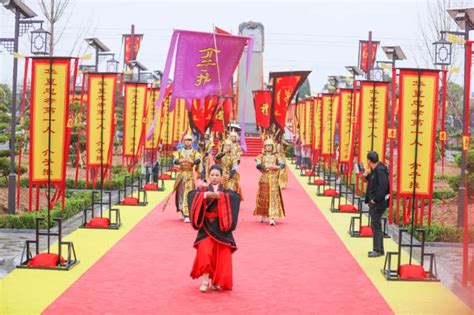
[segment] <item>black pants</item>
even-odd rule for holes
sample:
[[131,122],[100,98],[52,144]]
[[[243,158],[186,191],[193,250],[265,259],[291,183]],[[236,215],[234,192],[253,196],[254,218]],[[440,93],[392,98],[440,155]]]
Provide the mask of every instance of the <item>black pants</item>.
[[373,233],[373,251],[380,252],[378,253],[383,253],[384,251],[383,240],[384,236],[382,228],[382,217],[385,211],[384,209],[376,209],[374,204],[369,204],[369,213],[371,220],[371,226]]

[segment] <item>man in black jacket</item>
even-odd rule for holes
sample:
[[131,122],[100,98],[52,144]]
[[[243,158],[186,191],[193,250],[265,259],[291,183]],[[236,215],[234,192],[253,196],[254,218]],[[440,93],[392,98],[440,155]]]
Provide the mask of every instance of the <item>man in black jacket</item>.
[[382,217],[388,205],[388,199],[390,191],[389,186],[389,174],[387,166],[380,161],[377,153],[373,151],[370,151],[367,156],[369,166],[370,170],[365,172],[364,176],[368,183],[365,201],[369,206],[369,213],[371,220],[371,226],[373,234],[373,250],[368,253],[368,257],[378,257],[384,255],[382,223]]

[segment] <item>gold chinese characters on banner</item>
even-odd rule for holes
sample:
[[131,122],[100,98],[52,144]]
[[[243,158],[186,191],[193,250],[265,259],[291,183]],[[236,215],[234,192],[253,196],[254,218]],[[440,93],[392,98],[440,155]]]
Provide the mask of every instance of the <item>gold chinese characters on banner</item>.
[[369,151],[373,151],[377,152],[381,161],[385,163],[385,152],[387,133],[388,100],[389,82],[362,81],[361,84],[359,116],[358,118],[359,126],[359,138],[358,143],[359,147],[358,162],[366,164],[367,160],[367,155]]
[[123,139],[123,157],[139,157],[141,152],[141,147],[144,134],[144,120],[145,108],[147,97],[147,83],[126,83],[125,86],[124,122]]
[[334,147],[335,143],[336,121],[337,119],[338,109],[339,95],[335,94],[322,94],[322,123],[323,125],[322,132],[321,154],[325,157],[335,156],[335,151]]
[[345,163],[347,164],[353,162],[351,161],[353,146],[353,134],[352,121],[353,111],[355,107],[354,102],[355,98],[353,89],[341,89],[340,91],[339,114],[339,163]]
[[95,166],[110,166],[113,141],[114,123],[114,111],[117,77],[117,73],[89,73],[88,78],[88,92],[87,125],[87,163],[88,167]]
[[69,92],[70,72],[71,58],[33,58],[32,63],[32,69],[30,127],[30,184],[47,184],[49,179],[52,184],[59,184],[63,182],[65,178],[65,166],[68,152],[67,143],[67,122],[69,102]]
[[160,90],[157,88],[152,88],[154,89],[149,89],[147,97],[146,114],[146,126],[145,130],[150,130],[154,119],[156,115],[157,119],[153,133],[153,136],[149,139],[145,141],[145,149],[150,150],[157,149],[162,125],[162,117],[161,112],[162,114],[163,105],[158,111],[156,107],[156,102],[158,99]]
[[321,140],[322,118],[322,106],[321,102],[322,102],[320,97],[317,97],[313,99],[314,106],[313,108],[314,112],[313,117],[314,117],[313,132],[313,150],[314,150],[319,153],[320,151]]
[[433,184],[437,113],[438,101],[438,88],[439,72],[435,70],[405,69],[400,69],[400,117],[398,139],[399,143],[398,164],[398,195],[402,197],[431,197]]

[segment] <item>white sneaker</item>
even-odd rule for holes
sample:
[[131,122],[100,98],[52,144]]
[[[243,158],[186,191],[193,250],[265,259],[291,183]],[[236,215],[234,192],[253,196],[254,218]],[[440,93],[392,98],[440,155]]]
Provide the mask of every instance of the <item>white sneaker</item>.
[[264,216],[262,216],[260,220],[261,224],[262,223],[265,221],[266,217]]
[[188,216],[187,215],[184,219],[185,224],[186,223],[190,223],[190,220]]
[[276,224],[275,220],[272,218],[271,219],[269,223],[271,226],[275,226]]

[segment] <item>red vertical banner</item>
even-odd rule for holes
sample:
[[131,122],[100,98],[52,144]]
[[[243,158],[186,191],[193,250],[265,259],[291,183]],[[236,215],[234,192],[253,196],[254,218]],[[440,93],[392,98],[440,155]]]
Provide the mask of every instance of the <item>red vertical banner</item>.
[[64,195],[66,171],[69,149],[69,138],[68,125],[70,80],[71,64],[71,58],[61,58],[53,57],[41,58],[32,58],[31,102],[30,109],[30,151],[29,174],[29,207],[31,211],[32,195],[32,186],[49,185],[54,186],[56,191],[49,201],[51,208],[57,200]]
[[[418,215],[418,208],[416,200],[431,199],[433,187],[435,152],[435,147],[438,105],[439,71],[435,70],[413,69],[400,69],[400,85],[398,147],[397,196],[409,199],[411,205],[416,204],[411,210],[415,209],[418,220],[415,224],[421,223],[422,215]],[[408,222],[409,211],[405,211],[404,216],[404,223]]]
[[310,72],[311,71],[300,71],[296,72],[270,72],[270,79],[273,83],[272,112],[272,121],[280,130],[285,128],[287,112],[291,101],[295,95],[299,87],[303,84]]
[[129,167],[134,166],[138,158],[140,157],[142,144],[144,137],[144,129],[145,109],[147,98],[147,83],[142,83],[130,82],[125,84],[125,96],[123,125],[123,159],[126,160]]
[[92,180],[94,187],[99,174],[102,178],[106,178],[106,172],[112,165],[113,137],[115,129],[114,118],[114,112],[116,93],[117,77],[117,73],[88,73],[88,88],[87,125],[87,133],[86,141],[87,145],[86,150],[87,160],[86,164],[87,172],[93,170]]
[[324,158],[329,160],[335,155],[335,151],[334,147],[335,143],[336,123],[338,112],[339,95],[335,94],[322,94],[322,122],[321,147],[321,153]]
[[272,103],[271,96],[271,91],[267,90],[260,90],[256,91],[253,91],[254,104],[256,119],[256,124],[262,128],[266,129],[270,127],[271,119],[271,113],[272,109],[271,107]]
[[360,58],[359,63],[359,68],[366,72],[369,70],[367,69],[372,69],[375,63],[377,49],[379,42],[373,41],[371,43],[370,58],[370,62],[369,59],[369,42],[367,41],[360,41],[359,44],[359,54]]
[[143,35],[134,35],[134,43],[133,48],[134,46],[134,52],[132,56],[132,39],[131,35],[124,35],[124,62],[127,66],[133,58],[136,59],[140,47],[142,36]]
[[212,127],[212,131],[222,133],[226,130],[228,125],[230,122],[231,115],[233,108],[233,97],[221,97],[219,102],[220,102],[216,111],[213,121]]
[[359,114],[358,120],[359,132],[358,145],[359,149],[358,154],[358,162],[366,164],[367,160],[366,158],[369,151],[373,151],[377,152],[381,161],[385,163],[387,134],[388,100],[389,82],[363,81],[361,83]]

